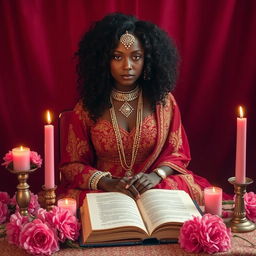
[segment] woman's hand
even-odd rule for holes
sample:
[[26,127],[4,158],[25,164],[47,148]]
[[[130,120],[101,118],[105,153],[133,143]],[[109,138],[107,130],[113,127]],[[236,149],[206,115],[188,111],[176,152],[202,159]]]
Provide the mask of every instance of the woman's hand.
[[131,197],[135,199],[138,199],[139,197],[139,193],[137,189],[132,185],[129,185],[129,180],[133,179],[131,178],[124,177],[120,179],[115,179],[107,177],[103,177],[99,180],[98,184],[98,188],[101,190],[107,191],[110,192],[120,192],[126,194]]
[[128,189],[133,188],[133,190],[136,190],[138,194],[141,194],[150,189],[154,187],[161,182],[161,179],[156,173],[152,172],[148,174],[146,173],[140,172],[130,179],[129,178],[128,183],[126,187]]

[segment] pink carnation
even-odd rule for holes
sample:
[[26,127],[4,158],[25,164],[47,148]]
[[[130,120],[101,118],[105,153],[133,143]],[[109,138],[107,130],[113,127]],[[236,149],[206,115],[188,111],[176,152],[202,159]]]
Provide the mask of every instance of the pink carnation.
[[7,154],[3,157],[4,163],[1,164],[6,167],[13,161],[13,158],[12,151],[7,152],[9,153],[5,153]]
[[206,214],[202,217],[195,217],[191,220],[186,221],[183,225],[180,231],[180,235],[179,240],[181,247],[182,248],[189,252],[205,252],[210,254],[218,252],[223,252],[229,250],[231,247],[231,233],[230,229],[226,227],[222,219],[216,215]]
[[31,222],[26,224],[25,224],[20,234],[20,243],[21,247],[31,254],[40,254],[50,255],[55,252],[59,250],[58,241],[56,234],[53,229],[51,229],[48,225],[43,223],[40,219],[36,219]]
[[79,235],[79,231],[80,227],[79,222],[78,222],[76,217],[71,214],[68,210],[58,207],[54,207],[51,211],[47,213],[46,219],[50,225],[58,230],[58,234],[60,242],[64,242],[66,239],[73,240],[73,241],[77,239]]
[[0,192],[0,202],[7,204],[9,204],[10,200],[10,198],[7,192]]
[[201,218],[200,242],[202,246],[204,252],[211,254],[213,253],[220,252],[228,251],[231,247],[231,232],[229,228],[227,228],[222,219],[216,215],[206,214]]
[[253,192],[248,192],[250,193],[245,193],[244,198],[245,205],[246,215],[248,219],[254,222],[256,222],[256,194]]
[[29,222],[29,220],[28,216],[23,216],[18,212],[14,213],[16,214],[11,215],[10,221],[6,226],[6,230],[7,238],[8,242],[17,245],[15,246],[19,246],[19,236],[23,225]]
[[8,209],[8,208],[7,204],[4,203],[0,201],[0,224],[4,223],[6,220],[9,214]]
[[31,151],[30,154],[30,161],[34,164],[39,167],[41,167],[42,163],[42,161],[41,157],[37,152],[33,151]]
[[191,220],[189,220],[184,223],[180,231],[179,242],[182,248],[189,252],[195,252],[197,253],[203,250],[202,249],[200,242],[200,234],[201,222],[201,218],[197,217],[195,217]]

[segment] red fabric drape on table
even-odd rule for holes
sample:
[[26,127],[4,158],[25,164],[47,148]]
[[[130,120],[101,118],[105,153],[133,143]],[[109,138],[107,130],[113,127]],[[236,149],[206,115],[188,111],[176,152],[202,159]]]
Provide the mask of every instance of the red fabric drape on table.
[[[164,29],[174,38],[181,55],[181,68],[177,86],[174,93],[181,110],[183,122],[190,142],[192,161],[189,168],[198,174],[205,177],[214,184],[224,187],[227,192],[233,192],[233,187],[226,181],[230,176],[234,176],[237,107],[240,103],[245,106],[248,119],[247,158],[247,176],[255,179],[256,138],[254,134],[256,125],[256,111],[255,104],[256,89],[255,85],[256,79],[256,1],[252,0],[192,0],[128,0],[65,0],[34,0],[30,1],[14,0],[0,0],[0,147],[0,158],[14,146],[25,145],[44,156],[43,126],[45,122],[44,112],[49,109],[54,113],[56,166],[58,162],[58,115],[61,111],[72,108],[77,100],[75,66],[73,55],[76,50],[79,39],[91,22],[102,18],[105,14],[116,11],[135,15],[139,18],[154,22]],[[12,193],[16,190],[17,179],[1,166],[0,190]],[[32,192],[37,192],[44,182],[43,167],[30,175],[29,182]],[[248,190],[254,190],[252,185]]]

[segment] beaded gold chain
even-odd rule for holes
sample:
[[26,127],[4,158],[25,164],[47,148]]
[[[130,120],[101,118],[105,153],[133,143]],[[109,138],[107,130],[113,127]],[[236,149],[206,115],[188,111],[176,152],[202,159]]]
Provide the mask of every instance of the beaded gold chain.
[[143,115],[143,105],[142,92],[140,92],[138,102],[137,110],[136,127],[132,150],[131,160],[130,164],[127,163],[122,140],[120,131],[117,120],[113,103],[111,98],[110,96],[110,101],[112,105],[110,109],[110,114],[113,127],[116,139],[118,152],[119,154],[120,163],[123,169],[126,170],[126,176],[131,176],[132,174],[132,169],[135,162],[139,147],[141,136],[142,127]]

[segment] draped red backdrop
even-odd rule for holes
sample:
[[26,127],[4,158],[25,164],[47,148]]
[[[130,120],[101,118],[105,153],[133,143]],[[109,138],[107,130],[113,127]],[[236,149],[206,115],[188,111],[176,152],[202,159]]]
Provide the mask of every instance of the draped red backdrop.
[[[139,18],[153,22],[163,28],[174,38],[182,59],[179,77],[174,93],[180,107],[184,125],[190,141],[192,160],[190,166],[191,170],[209,179],[213,184],[223,187],[228,192],[234,192],[227,179],[234,175],[235,167],[236,127],[237,106],[241,104],[245,106],[248,119],[247,142],[247,176],[256,179],[256,136],[256,108],[255,104],[256,86],[256,1],[250,0],[128,0],[0,0],[0,157],[15,146],[25,145],[44,156],[44,146],[43,129],[45,122],[45,112],[48,108],[54,113],[56,177],[57,181],[58,147],[58,115],[61,111],[72,108],[77,99],[75,65],[73,55],[77,48],[78,41],[91,22],[100,19],[106,14],[116,11],[135,15]],[[17,178],[1,166],[0,191],[7,191],[12,194],[16,191]],[[39,191],[44,181],[44,167],[30,175],[29,180],[30,187],[33,192]],[[255,183],[247,190],[255,190]]]

